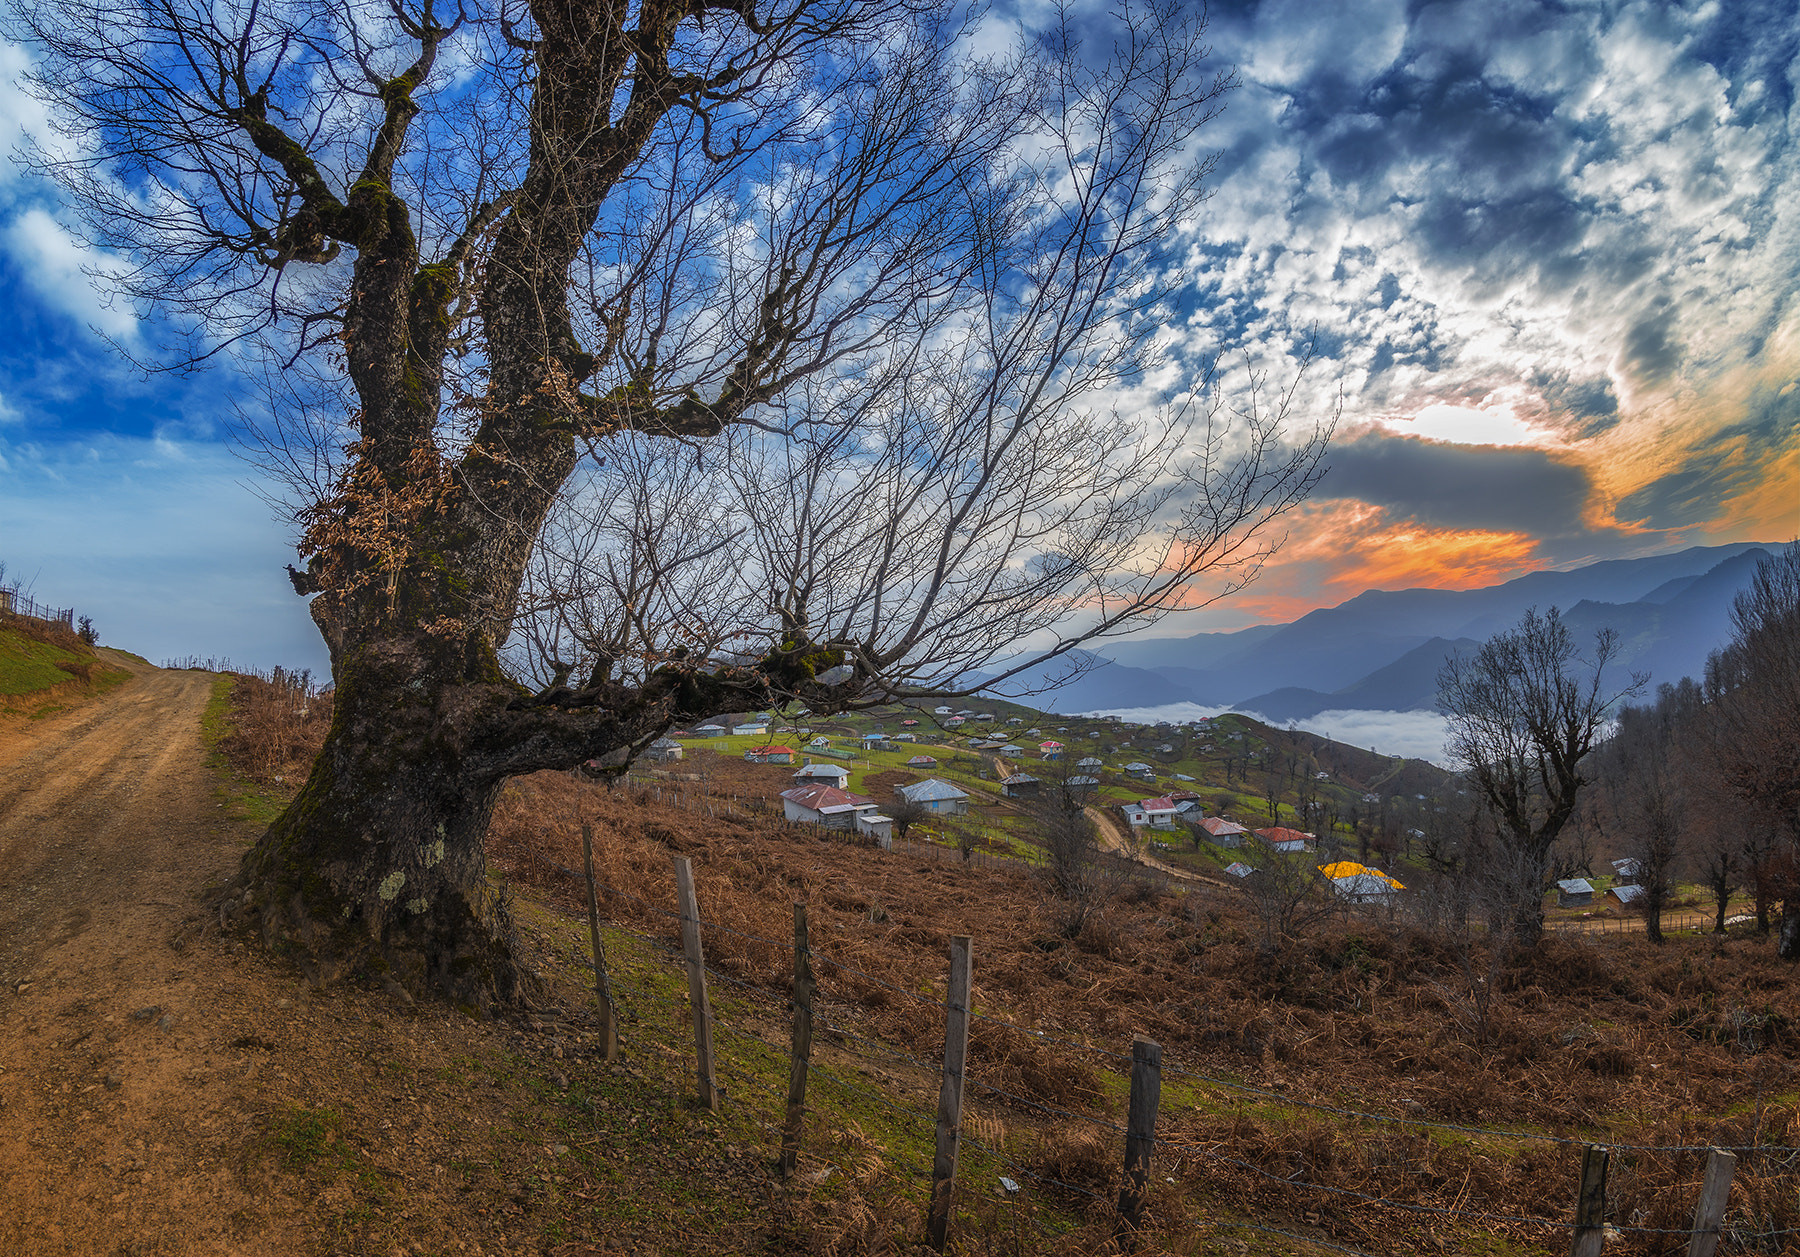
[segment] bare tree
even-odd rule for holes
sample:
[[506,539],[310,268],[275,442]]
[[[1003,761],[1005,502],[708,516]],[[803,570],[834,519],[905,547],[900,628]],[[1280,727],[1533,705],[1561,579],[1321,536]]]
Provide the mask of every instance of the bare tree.
[[1018,670],[1243,586],[1280,540],[1269,528],[1315,484],[1330,422],[1287,438],[1294,391],[1269,393],[1259,375],[1232,399],[1203,371],[1163,404],[1146,382],[1180,273],[1164,250],[1204,201],[1211,162],[1193,143],[1231,80],[1202,72],[1204,18],[1171,0],[1119,10],[1102,47],[1082,46],[1072,16],[1007,56],[973,56],[932,6],[850,0],[660,0],[576,7],[524,0],[444,11],[432,0],[183,0],[123,10],[94,0],[25,0],[18,23],[39,59],[33,82],[70,142],[34,158],[84,213],[90,240],[134,261],[114,278],[122,298],[159,309],[188,342],[170,351],[174,366],[234,353],[267,366],[269,414],[245,429],[270,471],[286,481],[305,570],[289,570],[331,652],[336,707],[327,742],[298,798],[246,858],[230,900],[318,981],[366,969],[481,1009],[524,995],[503,912],[485,877],[484,833],[508,777],[642,748],[674,723],[794,700],[821,713],[911,694],[969,692],[975,669],[1011,655]]
[[1492,862],[1510,868],[1521,880],[1516,898],[1520,941],[1535,942],[1543,927],[1542,899],[1553,845],[1573,815],[1581,790],[1589,781],[1582,768],[1620,699],[1640,693],[1648,679],[1638,673],[1622,691],[1607,691],[1604,672],[1618,650],[1617,635],[1610,629],[1597,633],[1592,658],[1582,659],[1555,606],[1542,616],[1532,607],[1515,627],[1492,637],[1471,656],[1451,655],[1440,670],[1438,704],[1449,718],[1448,750],[1464,765],[1476,793],[1493,815],[1498,837],[1512,849],[1507,859]]
[[1340,905],[1312,853],[1288,853],[1266,850],[1258,855],[1255,871],[1244,881],[1261,927],[1259,951],[1265,960],[1277,954],[1286,943],[1296,938],[1304,928],[1335,911]]
[[1621,855],[1634,861],[1648,941],[1662,943],[1661,917],[1673,893],[1678,867],[1684,853],[1684,818],[1688,810],[1676,738],[1681,723],[1699,717],[1698,690],[1689,682],[1684,690],[1668,684],[1659,687],[1658,703],[1649,707],[1626,707],[1620,711],[1618,727],[1597,756],[1614,830],[1624,836]]
[[923,804],[899,795],[891,802],[883,804],[883,809],[893,822],[894,833],[903,840],[906,839],[911,828],[931,817],[933,812]]
[[1767,904],[1773,896],[1784,900],[1777,949],[1785,959],[1800,959],[1800,881],[1794,874],[1800,863],[1800,542],[1760,562],[1750,586],[1733,601],[1734,640],[1708,659],[1704,691],[1707,707],[1704,754],[1709,768],[1748,811],[1753,838],[1759,832],[1771,835],[1770,851],[1752,856],[1750,873],[1758,890],[1758,918],[1766,925]]

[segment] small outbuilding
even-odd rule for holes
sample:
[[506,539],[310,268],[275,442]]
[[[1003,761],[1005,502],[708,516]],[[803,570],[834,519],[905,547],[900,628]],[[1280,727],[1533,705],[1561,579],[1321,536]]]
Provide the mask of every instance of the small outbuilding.
[[1616,883],[1620,885],[1632,885],[1638,882],[1641,871],[1641,864],[1637,859],[1628,857],[1612,861],[1611,866],[1614,870]]
[[892,818],[877,812],[858,812],[855,816],[855,827],[858,834],[873,841],[876,845],[885,850],[892,850]]
[[1625,884],[1612,887],[1606,895],[1621,906],[1629,906],[1635,902],[1643,899],[1647,892],[1641,885],[1631,884]]
[[1584,907],[1593,905],[1594,888],[1587,880],[1579,878],[1562,879],[1557,882],[1558,900],[1558,907]]

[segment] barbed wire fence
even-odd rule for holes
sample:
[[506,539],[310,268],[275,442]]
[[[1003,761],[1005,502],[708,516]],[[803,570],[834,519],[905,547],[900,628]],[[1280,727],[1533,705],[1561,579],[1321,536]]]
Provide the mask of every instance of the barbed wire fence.
[[[1094,1233],[1128,1250],[1155,1232],[1234,1232],[1365,1257],[1401,1224],[1455,1223],[1547,1250],[1597,1257],[1608,1243],[1632,1252],[1776,1253],[1800,1244],[1800,1146],[1762,1142],[1760,1119],[1752,1142],[1635,1143],[1440,1121],[1325,1103],[1185,1067],[1142,1037],[1121,1050],[1010,1021],[974,1006],[969,978],[974,939],[953,938],[943,989],[913,990],[810,945],[804,904],[795,904],[795,938],[776,939],[701,918],[688,858],[673,855],[676,910],[538,855],[533,858],[591,892],[594,916],[596,996],[627,1049],[687,1058],[701,1107],[736,1107],[759,1120],[784,1175],[804,1188],[837,1176],[886,1204],[888,1222],[921,1233],[933,1249],[1004,1230],[1056,1244]],[[1534,1193],[1534,1209],[1508,1205],[1474,1173],[1495,1149],[1500,1144],[1539,1173],[1561,1172],[1571,1184],[1566,1211]],[[870,991],[944,1025],[943,1050],[921,1055],[873,1034],[857,1015]],[[1032,1055],[1058,1054],[1086,1079],[1067,1098],[1052,1085],[1020,1083],[1018,1064]],[[757,977],[733,974],[707,957],[715,951],[756,957]],[[625,916],[661,923],[674,939],[630,928]],[[1468,1153],[1461,1186],[1454,1185],[1457,1148]]]

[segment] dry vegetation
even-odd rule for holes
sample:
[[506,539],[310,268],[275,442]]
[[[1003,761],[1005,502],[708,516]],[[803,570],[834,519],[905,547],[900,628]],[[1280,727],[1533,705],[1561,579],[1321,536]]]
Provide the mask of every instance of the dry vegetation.
[[[976,1021],[970,1077],[1023,1098],[983,1112],[1030,1171],[1107,1194],[1117,1169],[1113,1136],[1032,1108],[1030,1101],[1118,1121],[1123,1098],[1110,1058],[1053,1040],[1076,1040],[1127,1053],[1133,1032],[1155,1037],[1178,1069],[1249,1084],[1290,1100],[1372,1112],[1415,1124],[1371,1124],[1168,1073],[1159,1133],[1190,1151],[1159,1162],[1186,1198],[1164,1200],[1161,1218],[1176,1231],[1225,1209],[1308,1221],[1330,1236],[1384,1251],[1430,1237],[1467,1248],[1470,1235],[1508,1236],[1539,1252],[1556,1236],[1531,1224],[1403,1211],[1324,1194],[1305,1184],[1337,1187],[1431,1208],[1567,1218],[1580,1150],[1567,1144],[1495,1140],[1418,1123],[1472,1124],[1629,1145],[1798,1143],[1790,969],[1756,938],[1690,938],[1658,950],[1631,939],[1576,941],[1551,937],[1489,969],[1477,940],[1459,942],[1368,917],[1335,920],[1270,958],[1245,905],[1230,895],[1137,888],[1064,943],[1030,874],[887,854],[764,818],[710,816],[672,805],[673,791],[594,787],[554,773],[516,781],[498,810],[489,847],[497,870],[568,912],[578,911],[579,824],[593,823],[606,882],[603,916],[649,935],[674,940],[669,852],[693,857],[703,916],[735,932],[709,933],[709,964],[778,996],[789,981],[790,902],[808,903],[815,951],[857,969],[821,966],[821,997],[839,1022],[928,1061],[938,1051],[943,1021],[933,1006],[895,991],[941,992],[949,935],[975,935],[977,1009],[1014,1025]],[[1614,1160],[1611,1215],[1632,1226],[1685,1226],[1701,1171],[1696,1156],[1622,1151]],[[1740,1171],[1736,1215],[1766,1230],[1800,1223],[1786,1162],[1751,1154]],[[891,1079],[912,1109],[929,1111],[930,1078]],[[1628,1233],[1607,1251],[1661,1252],[1653,1238]],[[1487,972],[1497,974],[1498,995],[1479,989]]]
[[[1230,893],[1137,883],[1066,940],[1042,884],[1027,871],[888,853],[782,821],[744,801],[775,796],[793,770],[701,754],[650,784],[599,785],[554,772],[517,780],[502,795],[490,837],[490,860],[537,923],[524,940],[570,1026],[587,1025],[579,964],[581,824],[594,826],[606,922],[677,945],[670,854],[693,858],[711,965],[761,998],[720,1006],[719,1024],[784,1043],[792,902],[808,904],[823,1017],[841,1031],[822,1041],[821,1059],[858,1072],[901,1111],[926,1117],[924,1136],[884,1112],[818,1107],[807,1148],[835,1177],[783,1190],[766,1175],[776,1105],[737,1098],[748,1161],[725,1161],[726,1180],[695,1186],[719,1133],[679,1114],[688,1055],[680,1014],[626,1024],[631,1088],[606,1090],[608,1072],[583,1034],[542,1042],[537,1066],[589,1098],[581,1119],[629,1154],[638,1177],[592,1183],[591,1216],[646,1194],[699,1215],[692,1230],[638,1219],[662,1251],[889,1252],[920,1231],[916,1167],[935,1098],[945,954],[952,933],[975,937],[977,1019],[971,1036],[971,1137],[1046,1181],[1029,1205],[993,1198],[984,1186],[1007,1169],[967,1148],[959,1234],[969,1251],[1086,1252],[1105,1241],[1119,1162],[1118,1135],[1084,1120],[1122,1121],[1125,1090],[1116,1058],[1142,1032],[1165,1046],[1156,1218],[1170,1251],[1292,1250],[1292,1241],[1221,1229],[1249,1218],[1372,1250],[1554,1251],[1566,1238],[1508,1215],[1567,1218],[1580,1150],[1571,1144],[1503,1139],[1447,1128],[1464,1124],[1627,1145],[1798,1144],[1791,969],[1756,937],[1681,938],[1659,949],[1632,938],[1554,938],[1490,965],[1479,938],[1446,938],[1372,916],[1336,917],[1271,956],[1248,904]],[[247,776],[297,779],[327,710],[301,677],[240,677],[226,753]],[[1622,1150],[1615,1156],[1608,1216],[1633,1227],[1680,1229],[1687,1223],[1702,1167],[1696,1155]],[[1743,1233],[1800,1225],[1789,1163],[1774,1154],[1746,1155],[1731,1214]],[[680,976],[670,957],[641,948],[614,961],[678,1005]],[[772,1054],[734,1063],[778,1091],[786,1066]],[[1608,1252],[1660,1253],[1658,1238],[1633,1231],[1609,1242]],[[639,1146],[638,1116],[658,1121],[657,1147]],[[1043,1216],[1076,1228],[1055,1238],[1026,1222]],[[870,1054],[854,1035],[919,1060]],[[1361,1110],[1399,1121],[1376,1122],[1323,1109]],[[1782,1251],[1776,1238],[1726,1251]],[[545,1233],[577,1234],[564,1216]],[[1374,1205],[1320,1187],[1384,1198]]]
[[219,746],[236,771],[264,786],[302,782],[322,745],[331,720],[332,702],[330,691],[317,686],[308,670],[288,671],[278,666],[266,674],[254,671],[233,673],[231,729]]

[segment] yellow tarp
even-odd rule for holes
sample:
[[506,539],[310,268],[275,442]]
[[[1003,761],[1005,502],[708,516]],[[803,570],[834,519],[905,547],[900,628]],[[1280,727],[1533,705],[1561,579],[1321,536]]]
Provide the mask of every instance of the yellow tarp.
[[1404,885],[1388,874],[1378,869],[1368,867],[1352,861],[1339,861],[1319,868],[1321,872],[1330,879],[1334,880],[1366,874],[1378,877],[1397,889],[1405,889]]

